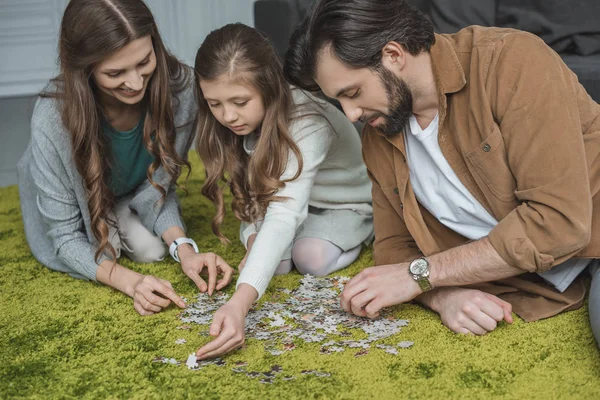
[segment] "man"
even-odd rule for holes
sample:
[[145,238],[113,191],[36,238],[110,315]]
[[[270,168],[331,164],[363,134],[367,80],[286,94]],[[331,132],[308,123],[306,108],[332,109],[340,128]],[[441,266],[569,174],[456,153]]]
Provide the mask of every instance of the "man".
[[341,297],[342,308],[361,316],[376,317],[382,307],[415,300],[439,313],[444,324],[457,333],[484,334],[495,329],[499,321],[512,322],[511,310],[529,322],[582,306],[589,269],[593,277],[590,298],[590,316],[597,341],[600,335],[600,224],[600,106],[593,102],[561,59],[536,36],[515,30],[471,27],[452,35],[434,35],[432,25],[423,15],[401,0],[320,0],[293,34],[286,58],[285,72],[290,82],[309,91],[320,89],[329,97],[338,99],[350,120],[363,120],[363,156],[371,177],[375,225],[374,259],[376,267],[365,269],[348,283]]

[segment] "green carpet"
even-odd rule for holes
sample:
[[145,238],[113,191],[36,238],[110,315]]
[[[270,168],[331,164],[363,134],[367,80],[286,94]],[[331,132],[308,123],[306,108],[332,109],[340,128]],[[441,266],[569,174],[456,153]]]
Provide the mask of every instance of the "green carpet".
[[[179,309],[172,308],[153,317],[141,317],[134,311],[131,299],[107,287],[74,279],[41,266],[30,254],[25,240],[19,207],[17,186],[0,189],[0,398],[171,398],[232,398],[447,398],[582,399],[600,398],[600,356],[588,324],[587,307],[536,323],[525,323],[517,318],[513,325],[502,325],[495,331],[483,337],[454,335],[442,326],[437,315],[415,305],[402,305],[394,309],[394,316],[411,321],[401,332],[385,342],[414,341],[414,345],[395,356],[378,350],[361,357],[353,356],[359,350],[320,355],[320,344],[300,343],[295,350],[276,357],[264,351],[263,343],[250,339],[246,348],[225,357],[226,367],[212,365],[193,372],[185,367],[153,362],[156,357],[171,357],[185,361],[187,355],[207,341],[196,324],[191,330],[180,330]],[[217,252],[234,267],[242,259],[243,249],[237,240],[238,225],[230,214],[226,222],[225,233],[234,243],[226,248],[209,231],[213,208],[199,193],[203,172],[198,159],[192,156],[195,169],[188,183],[189,195],[182,200],[186,224],[202,250]],[[151,273],[171,281],[177,292],[190,299],[198,292],[172,259],[153,265],[134,265],[124,259],[123,264],[142,273]],[[270,386],[231,370],[231,365],[244,360],[251,371],[267,371],[275,364],[282,366],[285,373],[297,377],[290,381],[277,380]],[[294,273],[273,280],[265,298],[269,299],[278,287],[295,288],[301,276]],[[353,275],[371,263],[371,251],[364,250],[359,260],[340,274]],[[328,372],[327,377],[300,374],[306,369]],[[174,342],[181,337],[188,341],[182,345]],[[226,289],[231,294],[233,284]]]

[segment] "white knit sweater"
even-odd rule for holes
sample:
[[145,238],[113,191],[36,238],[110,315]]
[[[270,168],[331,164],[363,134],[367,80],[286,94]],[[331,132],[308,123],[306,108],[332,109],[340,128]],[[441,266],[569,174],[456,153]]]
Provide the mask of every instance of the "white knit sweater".
[[[325,209],[351,209],[368,214],[372,214],[371,184],[362,160],[360,138],[358,132],[345,116],[332,105],[297,89],[292,89],[293,99],[296,105],[300,105],[297,118],[290,124],[290,133],[301,151],[303,159],[303,167],[301,175],[278,192],[278,195],[290,198],[284,202],[270,202],[253,246],[237,284],[246,283],[258,290],[259,298],[263,295],[285,251],[291,244],[298,228],[306,218],[309,206]],[[292,178],[297,170],[297,159],[291,151],[282,179]],[[241,234],[241,240],[245,245],[250,235],[257,232],[255,224],[251,224]],[[244,146],[247,152],[251,154],[256,140],[256,136],[250,135],[245,138]]]

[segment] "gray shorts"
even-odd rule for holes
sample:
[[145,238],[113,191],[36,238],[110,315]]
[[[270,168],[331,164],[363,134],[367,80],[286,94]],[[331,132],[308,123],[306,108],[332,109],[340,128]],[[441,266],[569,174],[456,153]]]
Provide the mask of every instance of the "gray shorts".
[[[352,249],[363,243],[368,245],[373,239],[373,218],[371,214],[360,213],[349,209],[323,209],[309,206],[307,218],[297,230],[293,241],[303,238],[316,238],[328,241],[345,251]],[[281,259],[284,260],[292,258],[293,242],[286,250]],[[247,227],[247,223],[242,222],[241,231]],[[258,229],[260,232],[260,223],[258,223]]]

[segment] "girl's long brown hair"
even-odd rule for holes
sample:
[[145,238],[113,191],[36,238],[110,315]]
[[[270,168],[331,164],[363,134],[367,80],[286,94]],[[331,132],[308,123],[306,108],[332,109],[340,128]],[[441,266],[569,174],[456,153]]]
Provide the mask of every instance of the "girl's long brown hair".
[[[216,205],[216,213],[212,222],[213,232],[224,242],[228,241],[219,230],[225,215],[223,192],[223,183],[228,184],[233,196],[232,209],[237,218],[243,221],[254,222],[263,217],[270,202],[285,200],[275,194],[288,182],[298,178],[303,166],[301,152],[289,133],[289,125],[295,115],[296,107],[293,102],[290,87],[283,75],[282,65],[269,41],[256,30],[240,23],[227,25],[210,33],[199,48],[195,59],[196,87],[197,100],[200,107],[197,124],[197,150],[205,166],[207,178],[201,192]],[[201,80],[213,81],[224,74],[234,81],[255,87],[261,95],[266,112],[255,148],[251,157],[243,149],[243,137],[235,134],[218,122],[211,112],[199,86]],[[280,180],[286,167],[290,150],[298,161],[298,169],[294,177],[288,180]]]
[[95,256],[97,261],[107,250],[116,261],[116,252],[108,240],[109,224],[116,223],[108,218],[115,204],[115,197],[108,187],[108,180],[110,176],[110,146],[101,128],[101,122],[104,116],[92,75],[93,70],[103,59],[132,41],[149,35],[152,39],[157,65],[148,85],[144,101],[147,106],[144,128],[144,144],[154,159],[147,172],[147,176],[151,184],[160,191],[164,200],[166,193],[163,181],[160,186],[151,177],[161,165],[171,177],[171,183],[177,179],[183,166],[191,168],[186,159],[179,156],[175,149],[176,131],[173,108],[179,105],[173,96],[182,91],[185,86],[191,83],[191,73],[165,48],[151,12],[142,0],[70,0],[62,19],[59,43],[60,75],[54,79],[55,87],[44,92],[41,96],[57,98],[60,102],[62,121],[71,136],[72,152],[75,163],[87,191],[92,233],[99,243]]

